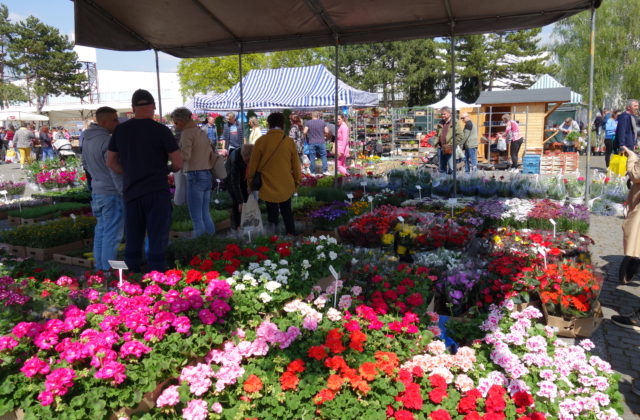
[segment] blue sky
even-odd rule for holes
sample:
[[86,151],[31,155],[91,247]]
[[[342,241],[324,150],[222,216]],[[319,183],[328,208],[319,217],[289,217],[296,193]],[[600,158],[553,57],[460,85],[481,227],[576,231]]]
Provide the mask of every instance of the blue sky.
[[[8,7],[12,21],[20,20],[32,15],[49,25],[56,27],[64,34],[72,36],[74,31],[74,21],[73,2],[69,0],[0,0]],[[98,49],[97,56],[98,68],[108,70],[151,71],[155,71],[155,59],[153,51],[135,52],[122,52]],[[179,59],[160,52],[159,56],[160,70],[164,72],[171,72],[176,71]]]
[[[20,20],[32,15],[49,25],[57,27],[62,33],[73,37],[74,23],[73,2],[69,0],[0,0],[9,7],[10,17],[13,21]],[[123,52],[98,49],[97,55],[98,69],[108,70],[155,71],[155,59],[152,51],[136,52]],[[176,71],[179,59],[160,52],[159,56],[160,70],[164,72],[172,72]],[[552,27],[548,26],[543,28],[542,43],[548,42]]]

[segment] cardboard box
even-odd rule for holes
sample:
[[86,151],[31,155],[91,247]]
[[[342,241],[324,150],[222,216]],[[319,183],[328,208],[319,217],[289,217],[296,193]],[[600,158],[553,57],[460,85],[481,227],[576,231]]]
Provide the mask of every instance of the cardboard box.
[[26,257],[34,259],[38,261],[44,261],[53,259],[53,254],[63,254],[66,252],[81,249],[83,248],[83,244],[81,240],[71,243],[49,248],[36,248],[26,247]]
[[573,318],[568,320],[560,317],[549,315],[545,305],[542,305],[543,312],[545,319],[547,325],[559,328],[558,329],[558,336],[571,338],[582,337],[587,338],[591,336],[595,330],[599,327],[603,320],[603,315],[600,303],[597,300],[595,304],[594,316],[582,318]]

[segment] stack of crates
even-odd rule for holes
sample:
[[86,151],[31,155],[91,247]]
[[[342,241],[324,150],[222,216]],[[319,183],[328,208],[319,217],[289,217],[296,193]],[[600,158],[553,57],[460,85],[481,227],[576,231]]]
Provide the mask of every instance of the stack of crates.
[[564,161],[563,157],[560,155],[551,154],[553,155],[545,155],[541,157],[540,166],[540,174],[545,175],[554,175],[563,173]]
[[539,174],[540,172],[541,156],[532,154],[525,154],[523,157],[523,166],[522,173],[527,174]]
[[572,173],[579,173],[579,154],[576,152],[570,152],[568,153],[562,153],[564,162],[563,169],[563,174]]

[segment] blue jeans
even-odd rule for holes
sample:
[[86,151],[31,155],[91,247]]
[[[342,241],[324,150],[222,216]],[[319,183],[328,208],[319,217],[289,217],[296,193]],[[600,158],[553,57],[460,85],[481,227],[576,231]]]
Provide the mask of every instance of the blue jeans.
[[316,173],[316,153],[318,153],[322,161],[322,172],[327,172],[328,170],[326,146],[324,142],[320,144],[309,144],[309,157],[311,164],[311,169],[313,173]]
[[450,154],[446,154],[442,153],[442,149],[440,148],[438,149],[439,163],[439,172],[442,173],[450,173],[451,169],[448,164],[452,157],[452,155]]
[[52,160],[54,159],[54,155],[53,148],[51,147],[42,147],[42,160]]
[[94,236],[93,253],[95,261],[96,270],[109,270],[110,266],[107,260],[116,260],[117,248],[122,239],[124,223],[124,208],[122,196],[116,195],[92,194],[92,201],[91,203],[92,211],[97,221],[94,232]]
[[186,195],[187,203],[194,230],[193,232],[194,238],[205,233],[213,234],[215,231],[215,226],[211,218],[209,207],[210,198],[212,186],[212,175],[210,170],[186,171],[187,183],[187,191]]
[[166,250],[168,242],[172,211],[171,198],[169,191],[156,191],[126,202],[125,206],[126,218],[126,235],[125,262],[131,272],[140,272],[143,247],[145,240],[145,235],[148,236],[148,249],[147,253],[148,271],[154,270],[164,272],[166,268]]
[[468,173],[471,171],[475,172],[477,169],[477,148],[468,148],[464,150],[465,154],[465,172]]

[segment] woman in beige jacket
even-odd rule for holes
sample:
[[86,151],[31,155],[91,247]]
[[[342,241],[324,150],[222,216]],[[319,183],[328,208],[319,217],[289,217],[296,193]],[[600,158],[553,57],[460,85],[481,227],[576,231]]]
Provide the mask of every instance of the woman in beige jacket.
[[212,180],[211,166],[213,150],[210,141],[207,136],[195,123],[191,118],[192,112],[186,108],[178,108],[172,112],[171,117],[174,122],[176,129],[181,131],[180,148],[184,163],[183,171],[185,172],[187,180],[187,191],[186,195],[189,212],[193,225],[193,235],[196,237],[206,233],[211,234],[215,233],[215,226],[211,218],[209,205],[213,179]]

